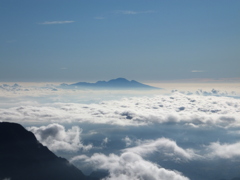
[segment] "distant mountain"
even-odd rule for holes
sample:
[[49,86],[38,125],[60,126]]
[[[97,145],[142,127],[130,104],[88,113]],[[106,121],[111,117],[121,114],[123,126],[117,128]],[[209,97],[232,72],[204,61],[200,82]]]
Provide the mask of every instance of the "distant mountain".
[[64,88],[75,87],[92,88],[110,89],[161,89],[159,88],[143,84],[134,80],[132,80],[130,81],[124,78],[116,78],[118,79],[114,79],[107,81],[97,81],[96,83],[80,82],[68,85],[67,84],[63,84],[60,86]]
[[0,179],[23,180],[41,180],[45,179],[60,180],[97,180],[97,178],[86,177],[81,171],[71,164],[64,158],[58,157],[47,148],[37,141],[33,133],[28,131],[20,125],[15,123],[0,122]]

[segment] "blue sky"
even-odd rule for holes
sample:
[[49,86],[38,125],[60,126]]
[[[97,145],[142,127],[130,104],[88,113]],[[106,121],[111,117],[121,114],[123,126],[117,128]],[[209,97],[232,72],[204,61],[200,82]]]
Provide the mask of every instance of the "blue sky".
[[0,0],[0,81],[87,81],[106,80],[118,77],[123,77],[143,81],[152,81],[199,78],[210,78],[214,79],[223,78],[235,78],[240,77],[240,1],[236,0],[213,0],[179,1],[173,0],[169,1],[155,0],[72,0],[68,1],[64,0]]

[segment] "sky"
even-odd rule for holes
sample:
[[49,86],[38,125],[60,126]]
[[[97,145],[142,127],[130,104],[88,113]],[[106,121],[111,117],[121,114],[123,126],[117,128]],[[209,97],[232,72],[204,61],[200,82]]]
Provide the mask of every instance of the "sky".
[[121,77],[147,82],[152,82],[185,79],[223,79],[227,82],[240,77],[240,0],[220,0],[216,1],[202,0],[191,1],[187,0],[180,1],[174,0],[169,1],[159,0],[72,0],[68,1],[64,0],[0,0],[0,82],[72,82],[106,80]]

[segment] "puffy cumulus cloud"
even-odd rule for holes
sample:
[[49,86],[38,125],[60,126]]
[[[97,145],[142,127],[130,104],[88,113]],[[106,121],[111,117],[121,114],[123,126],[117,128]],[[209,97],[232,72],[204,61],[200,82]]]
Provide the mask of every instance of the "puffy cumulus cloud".
[[160,180],[158,179],[165,180],[187,180],[189,179],[181,174],[181,173],[163,168],[156,164],[149,161],[145,160],[139,155],[135,153],[131,152],[125,152],[119,155],[111,154],[108,156],[101,154],[97,153],[91,156],[92,157],[82,156],[75,157],[70,161],[73,163],[76,161],[83,161],[92,165],[94,169],[101,169],[106,170],[109,172],[109,176],[103,179],[104,180],[120,180],[124,179],[129,180]]
[[48,126],[34,127],[29,127],[28,130],[32,131],[35,135],[38,140],[44,145],[48,147],[50,150],[55,151],[65,151],[76,152],[81,149],[82,150],[86,151],[91,149],[93,145],[84,145],[82,144],[80,136],[82,131],[79,127],[75,126],[74,126],[70,129],[66,130],[64,126],[57,124],[49,124]]
[[[132,152],[137,154],[141,156],[145,156],[158,152],[160,155],[175,161],[187,161],[193,159],[200,158],[200,156],[194,153],[194,150],[190,149],[186,149],[186,150],[178,146],[175,141],[165,138],[160,138],[156,140],[143,140],[145,141],[137,140],[136,142],[138,145],[134,147],[129,148],[122,150],[125,152]],[[127,143],[129,142],[133,142],[130,139],[126,137],[125,139]]]
[[170,95],[161,95],[150,97],[140,97],[126,98],[116,101],[105,101],[98,103],[87,104],[71,103],[52,103],[42,107],[28,106],[15,107],[6,109],[0,109],[0,120],[7,121],[30,121],[63,122],[67,121],[72,122],[84,122],[102,124],[111,124],[123,126],[136,126],[147,125],[157,123],[180,123],[192,127],[197,128],[205,126],[211,127],[212,126],[216,126],[226,128],[240,126],[240,118],[239,114],[240,110],[240,103],[239,99],[228,97],[207,96],[195,95],[187,95],[176,92]]
[[181,180],[182,179],[187,180],[188,178],[184,176],[180,173],[176,171],[168,170],[148,160],[151,155],[164,157],[171,158],[168,160],[181,161],[195,160],[201,156],[195,154],[193,150],[189,149],[184,149],[178,146],[175,141],[165,138],[161,138],[154,140],[143,140],[137,139],[133,140],[126,136],[123,140],[126,144],[128,146],[134,145],[134,147],[124,149],[120,151],[120,155],[113,154],[107,155],[109,156],[99,153],[95,153],[90,157],[83,155],[73,157],[70,161],[73,163],[79,163],[79,162],[87,164],[92,167],[93,170],[99,169],[103,170],[107,170],[109,172],[109,176],[104,179],[105,180],[126,179],[143,180],[147,180],[151,179],[154,180],[160,179],[164,180],[171,179]]
[[214,142],[207,146],[206,145],[206,150],[208,154],[207,155],[208,158],[220,158],[225,159],[240,158],[240,150],[239,152],[240,146],[240,142],[238,142],[231,144],[226,143],[222,144],[218,142]]

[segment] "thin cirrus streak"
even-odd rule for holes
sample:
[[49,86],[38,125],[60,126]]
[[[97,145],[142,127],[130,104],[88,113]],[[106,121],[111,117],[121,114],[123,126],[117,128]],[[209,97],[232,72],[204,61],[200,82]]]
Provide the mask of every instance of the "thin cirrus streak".
[[130,15],[143,14],[154,13],[156,12],[152,10],[144,11],[140,11],[126,10],[118,10],[114,12],[118,14]]
[[48,25],[61,24],[66,24],[73,23],[76,21],[44,21],[46,22],[39,23],[37,24]]

